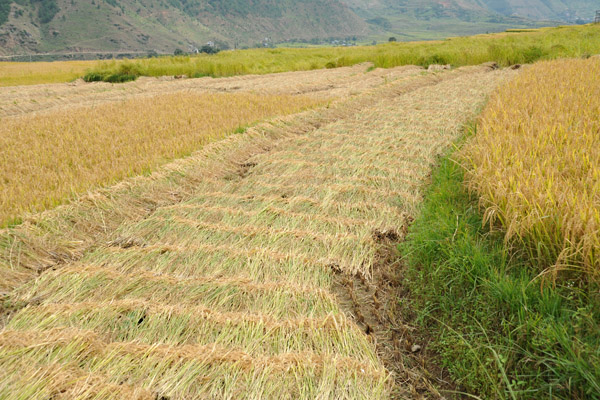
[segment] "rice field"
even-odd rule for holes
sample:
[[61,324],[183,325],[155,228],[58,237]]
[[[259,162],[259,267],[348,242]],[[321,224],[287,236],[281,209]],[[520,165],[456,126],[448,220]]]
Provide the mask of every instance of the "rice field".
[[506,240],[524,245],[546,276],[553,280],[562,272],[567,271],[569,276],[598,279],[600,268],[600,169],[600,118],[600,58],[594,57],[585,60],[563,60],[538,63],[530,67],[494,95],[482,115],[477,133],[462,154],[468,166],[468,186],[480,195],[486,218],[490,224],[499,223],[506,229]]
[[150,172],[170,160],[187,156],[209,142],[246,129],[261,120],[282,116],[349,97],[396,80],[409,79],[424,72],[420,67],[401,67],[388,70],[370,69],[368,64],[340,69],[217,79],[163,80],[150,78],[118,86],[102,83],[78,85],[61,84],[0,89],[0,114],[4,123],[0,130],[0,159],[4,160],[0,168],[0,226],[21,222],[24,212],[40,211],[68,201],[98,186],[111,184],[125,177]]
[[3,276],[4,308],[10,311],[0,332],[0,397],[38,399],[59,398],[98,399],[276,398],[287,399],[385,399],[398,392],[405,399],[419,394],[383,363],[378,333],[370,332],[356,315],[342,308],[333,286],[336,273],[371,278],[384,243],[377,237],[401,229],[415,209],[436,158],[460,135],[463,124],[473,116],[494,88],[517,72],[474,67],[437,74],[416,74],[321,107],[250,128],[244,135],[232,135],[147,176],[133,179],[31,219],[0,234],[0,264]]
[[569,26],[539,29],[533,32],[510,32],[451,38],[442,41],[385,43],[376,46],[342,47],[298,49],[283,48],[271,49],[254,49],[238,51],[227,51],[214,55],[167,57],[126,61],[112,61],[100,63],[93,68],[93,73],[103,76],[116,75],[154,76],[183,75],[190,77],[210,76],[214,77],[334,68],[353,65],[365,62],[372,62],[376,67],[387,68],[405,65],[418,65],[426,67],[431,64],[450,64],[454,66],[476,65],[486,62],[496,62],[500,65],[505,66],[534,62],[540,60],[591,55],[600,53],[600,28],[596,25],[591,24],[583,26]]
[[332,69],[260,75],[249,75],[215,79],[206,77],[194,79],[176,79],[172,77],[152,78],[143,77],[135,81],[117,85],[101,82],[87,84],[80,80],[72,84],[38,85],[0,88],[0,117],[18,115],[34,112],[56,110],[67,107],[91,106],[145,96],[154,96],[184,92],[203,93],[248,93],[272,95],[304,95],[326,100],[347,97],[398,79],[409,77],[423,72],[422,67],[410,66],[387,69],[373,69],[371,64],[360,64],[355,66]]
[[58,61],[54,62],[0,62],[0,87],[24,85],[32,85],[52,83],[59,83],[73,81],[84,75],[86,71],[97,66],[98,61]]
[[0,214],[0,226],[16,221],[25,212],[50,208],[92,188],[113,183],[125,177],[145,173],[171,160],[186,156],[209,142],[223,137],[263,119],[292,113],[321,104],[318,100],[302,96],[238,94],[198,94],[181,92],[125,100],[92,106],[59,108],[48,113],[29,114],[3,118],[0,130]]

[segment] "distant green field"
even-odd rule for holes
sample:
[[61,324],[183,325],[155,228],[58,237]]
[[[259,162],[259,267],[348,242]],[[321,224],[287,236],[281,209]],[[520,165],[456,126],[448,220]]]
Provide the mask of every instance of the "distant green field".
[[376,67],[386,68],[404,65],[450,64],[454,66],[474,65],[493,60],[503,66],[532,62],[542,59],[550,59],[587,56],[600,53],[600,25],[585,25],[548,28],[523,32],[509,32],[452,38],[441,41],[393,43],[388,43],[375,46],[341,47],[329,47],[298,49],[286,48],[227,51],[214,55],[168,57],[125,61],[114,61],[102,63],[91,72],[101,77],[112,77],[120,75],[143,76],[185,75],[189,77],[211,76],[220,77],[247,74],[258,74],[348,66],[364,62],[373,62]]
[[[438,41],[385,43],[375,46],[257,49],[226,51],[213,55],[175,56],[143,59],[97,62],[89,66],[88,78],[117,82],[141,76],[185,75],[189,77],[221,77],[248,74],[261,74],[349,66],[364,62],[372,62],[377,67],[387,68],[404,65],[450,64],[454,66],[474,65],[493,60],[503,66],[560,58],[583,57],[600,53],[600,25],[584,25],[526,30],[452,38]],[[0,62],[0,81],[10,85],[57,82],[56,77],[48,78],[47,82],[42,79],[32,79],[27,70],[39,70],[35,63],[19,64],[19,80],[13,68],[3,68]],[[64,68],[68,69],[69,62],[63,62]],[[69,80],[74,78],[69,74]]]
[[457,36],[468,36],[480,34],[485,32],[490,33],[502,32],[509,29],[525,29],[538,28],[546,26],[556,26],[556,24],[548,22],[527,21],[517,18],[506,17],[497,19],[490,20],[489,16],[482,17],[472,16],[473,19],[468,21],[455,18],[440,18],[432,17],[426,20],[416,18],[409,14],[385,16],[383,24],[379,26],[384,28],[386,32],[369,37],[370,41],[364,43],[370,43],[373,39],[378,42],[385,41],[391,36],[396,37],[398,41],[442,40],[448,37]]

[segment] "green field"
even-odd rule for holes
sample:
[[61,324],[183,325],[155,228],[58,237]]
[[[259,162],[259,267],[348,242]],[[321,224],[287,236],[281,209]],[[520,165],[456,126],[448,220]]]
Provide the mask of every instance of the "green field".
[[600,25],[586,25],[546,28],[525,32],[510,32],[451,38],[441,41],[397,43],[388,43],[375,46],[345,47],[330,47],[299,49],[284,48],[270,49],[254,49],[238,51],[227,51],[214,55],[167,57],[102,63],[91,71],[97,79],[122,76],[150,76],[183,75],[190,77],[212,76],[221,77],[245,74],[261,74],[348,66],[371,61],[376,67],[387,68],[404,65],[450,64],[454,66],[476,65],[482,63],[492,61],[502,66],[534,62],[538,60],[572,57],[583,57],[600,53]]

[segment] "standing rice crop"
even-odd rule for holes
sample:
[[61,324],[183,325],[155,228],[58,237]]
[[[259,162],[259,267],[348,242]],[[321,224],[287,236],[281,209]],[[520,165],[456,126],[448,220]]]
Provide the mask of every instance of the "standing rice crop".
[[84,74],[87,69],[96,67],[99,61],[57,61],[55,62],[0,62],[0,87],[20,85],[30,85],[50,83],[68,82],[76,79]]
[[169,160],[185,156],[209,142],[235,132],[264,118],[287,114],[316,105],[319,101],[305,97],[256,95],[252,94],[195,94],[182,92],[76,108],[68,107],[47,113],[4,118],[0,127],[0,226],[14,221],[24,211],[43,209],[65,201],[69,197],[99,185],[108,184],[126,176],[144,173]]
[[54,63],[0,63],[0,86],[45,83],[67,81],[86,75],[88,80],[98,80],[119,81],[133,79],[139,76],[162,76],[185,75],[191,78],[208,76],[215,77],[255,74],[263,74],[292,71],[301,71],[348,66],[371,61],[376,67],[387,68],[405,65],[451,64],[455,66],[475,65],[490,61],[496,62],[503,66],[567,57],[578,57],[600,53],[600,25],[589,24],[582,26],[566,26],[528,30],[515,30],[501,33],[449,38],[445,40],[432,41],[387,43],[374,46],[340,47],[255,49],[224,51],[214,55],[166,56],[145,59]]
[[491,223],[499,222],[506,230],[506,238],[525,244],[531,256],[540,262],[540,268],[552,273],[554,279],[560,270],[583,271],[587,277],[598,278],[600,270],[600,80],[600,58],[595,57],[585,60],[564,60],[539,63],[527,69],[516,79],[500,89],[491,100],[480,121],[477,135],[466,147],[463,155],[468,162],[467,184],[480,195],[487,221]]
[[503,66],[526,63],[563,57],[575,57],[600,53],[600,27],[593,25],[547,28],[534,31],[514,32],[451,38],[443,41],[405,42],[388,43],[375,46],[312,48],[304,49],[279,48],[275,49],[253,49],[238,51],[225,51],[215,55],[165,57],[145,59],[112,61],[99,63],[90,72],[100,77],[107,77],[112,75],[159,76],[184,74],[190,77],[210,76],[215,77],[343,67],[371,61],[377,67],[387,68],[405,65],[418,65],[427,67],[432,64],[451,64],[455,66],[475,65],[491,61]]

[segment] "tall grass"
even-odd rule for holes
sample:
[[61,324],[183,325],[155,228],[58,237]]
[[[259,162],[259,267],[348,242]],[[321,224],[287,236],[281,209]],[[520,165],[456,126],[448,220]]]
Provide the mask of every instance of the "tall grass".
[[467,182],[470,188],[478,193],[486,210],[486,221],[490,223],[498,222],[505,227],[507,240],[519,242],[529,250],[530,256],[538,261],[539,272],[546,268],[553,280],[561,270],[570,271],[569,275],[596,279],[600,276],[600,150],[600,58],[595,57],[587,60],[564,60],[537,64],[523,72],[519,77],[498,91],[482,115],[478,135],[465,147],[464,156],[468,164]]
[[455,66],[475,65],[493,60],[503,66],[533,62],[542,59],[551,59],[565,57],[578,57],[600,53],[600,25],[587,25],[587,26],[546,28],[530,32],[505,33],[453,38],[444,41],[401,43],[391,43],[379,45],[347,48],[273,49],[257,49],[237,51],[227,51],[214,55],[167,57],[138,60],[105,62],[92,69],[91,75],[102,77],[123,75],[136,76],[186,75],[190,77],[210,76],[219,77],[247,74],[257,74],[349,66],[364,62],[372,62],[377,67],[386,68],[405,65],[451,64]]
[[477,206],[477,196],[468,193],[463,184],[464,170],[454,161],[445,157],[434,175],[421,212],[401,247],[408,263],[405,274],[407,286],[410,290],[412,306],[417,318],[432,340],[432,345],[439,354],[444,365],[464,390],[485,399],[549,399],[579,400],[597,399],[600,392],[600,304],[597,286],[584,290],[569,282],[540,287],[536,272],[526,254],[517,247],[507,249],[503,240],[503,231],[489,231]]
[[235,132],[239,128],[269,117],[288,114],[316,105],[319,101],[300,96],[262,96],[250,94],[202,94],[176,93],[109,103],[93,107],[66,108],[48,113],[4,118],[0,133],[0,226],[15,220],[24,211],[40,210],[60,203],[71,196],[96,186],[113,182],[127,176],[143,173],[167,161],[187,155],[209,142]]

